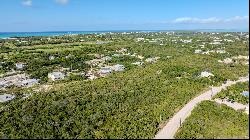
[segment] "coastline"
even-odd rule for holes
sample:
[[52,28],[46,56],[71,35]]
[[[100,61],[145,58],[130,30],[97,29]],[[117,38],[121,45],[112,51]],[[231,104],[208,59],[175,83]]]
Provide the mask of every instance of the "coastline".
[[133,32],[154,32],[249,32],[249,30],[247,29],[195,29],[193,30],[118,30],[100,31],[53,31],[35,32],[0,32],[0,39],[5,39],[17,37],[24,37],[41,36],[55,36],[72,35],[76,35],[93,34],[109,33],[113,32],[114,33]]

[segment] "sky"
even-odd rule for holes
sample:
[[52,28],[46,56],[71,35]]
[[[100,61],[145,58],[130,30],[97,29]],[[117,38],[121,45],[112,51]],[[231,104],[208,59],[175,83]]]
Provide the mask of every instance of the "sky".
[[204,29],[249,29],[249,0],[0,0],[0,32],[28,32],[51,31],[96,31],[119,30],[181,30]]

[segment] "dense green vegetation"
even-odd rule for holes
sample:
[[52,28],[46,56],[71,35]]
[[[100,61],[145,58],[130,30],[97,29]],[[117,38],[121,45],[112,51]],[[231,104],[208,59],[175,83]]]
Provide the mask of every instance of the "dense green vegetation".
[[[42,80],[41,84],[50,84],[54,87],[48,92],[42,91],[35,93],[31,97],[24,100],[17,99],[0,105],[5,106],[0,112],[0,137],[5,138],[153,138],[159,129],[159,126],[170,118],[190,100],[212,85],[216,86],[228,79],[235,80],[242,76],[246,76],[248,72],[248,66],[238,63],[229,65],[217,62],[218,60],[237,55],[247,55],[249,50],[248,44],[243,43],[245,39],[229,44],[220,45],[216,46],[207,44],[205,49],[216,49],[224,46],[227,53],[223,54],[213,53],[209,55],[199,54],[195,54],[194,50],[199,49],[199,44],[202,44],[198,40],[211,41],[208,34],[181,33],[174,35],[167,35],[164,33],[136,33],[124,35],[117,33],[118,34],[95,35],[82,35],[70,37],[54,37],[59,42],[52,44],[53,36],[43,44],[37,37],[23,38],[31,43],[21,43],[17,46],[13,40],[7,40],[4,44],[6,47],[1,48],[0,58],[5,62],[0,71],[3,73],[15,68],[15,62],[25,62],[27,65],[22,71]],[[61,81],[51,82],[47,82],[47,74],[55,69],[66,68],[70,68],[70,71],[85,72],[91,67],[83,62],[94,59],[94,54],[101,54],[112,57],[112,60],[106,63],[107,65],[122,64],[127,68],[122,72],[115,72],[105,77],[90,81],[83,77],[71,76]],[[153,57],[160,57],[160,59],[154,64],[146,63],[141,66],[130,65],[140,59],[130,56],[113,57],[117,50],[126,48],[130,54],[136,53],[146,58]],[[32,89],[9,88],[5,93],[23,94],[29,92],[33,93]],[[182,39],[192,38],[194,42],[187,44],[181,42],[175,43],[170,40],[179,36]],[[140,42],[135,41],[137,37],[144,37],[150,39],[159,38],[163,38],[164,41],[148,42],[150,41]],[[212,72],[214,76],[207,78],[198,77],[202,71],[208,71]],[[100,44],[96,44],[96,40],[109,41],[109,43]],[[55,56],[53,60],[48,59],[51,56]],[[82,39],[86,40],[83,43],[78,41]],[[163,42],[164,46],[159,44]]]
[[203,101],[193,110],[191,116],[188,117],[183,124],[177,133],[176,132],[175,138],[180,139],[234,139],[248,139],[249,137],[249,116],[246,114],[235,110],[225,105],[219,105],[214,102],[210,101]]
[[249,102],[249,97],[245,96],[241,94],[244,91],[249,91],[249,82],[246,82],[242,83],[238,83],[230,87],[229,87],[225,90],[223,90],[215,96],[212,98],[218,98],[223,99],[227,98],[228,100],[238,102],[244,104],[248,104]]

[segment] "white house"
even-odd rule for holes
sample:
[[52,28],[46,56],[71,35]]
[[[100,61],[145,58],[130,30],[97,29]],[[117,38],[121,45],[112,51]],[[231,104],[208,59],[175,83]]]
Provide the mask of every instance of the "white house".
[[140,55],[137,55],[137,58],[142,59],[144,59],[144,57]]
[[144,38],[137,38],[137,41],[144,41]]
[[230,58],[225,58],[227,59],[222,60],[224,61],[218,60],[218,62],[222,62],[226,64],[234,63],[232,62],[234,61]]
[[202,50],[195,50],[196,55],[197,54],[202,52]]
[[122,53],[127,52],[127,49],[123,48],[119,49],[121,50],[116,50],[116,52],[118,52]]
[[48,78],[54,81],[57,80],[64,79],[65,76],[66,75],[61,72],[51,72],[53,73],[48,73]]
[[15,95],[7,94],[2,94],[4,95],[0,95],[0,102],[5,102],[11,100],[15,98]]
[[100,58],[104,61],[111,61],[113,59],[111,57],[107,56],[102,58]]
[[192,41],[192,39],[188,40],[182,40],[182,39],[180,40],[184,43],[191,43]]
[[201,72],[200,78],[201,77],[206,77],[215,76],[213,74],[206,71],[205,71]]
[[208,44],[217,45],[222,44],[219,42],[212,42]]
[[111,56],[118,57],[122,56],[122,54],[114,54]]
[[97,78],[97,75],[96,77],[92,69],[91,69],[84,75],[88,77],[88,79],[93,80]]
[[30,87],[34,85],[34,84],[38,84],[38,81],[40,80],[36,79],[26,79],[21,82],[23,87],[24,86]]
[[226,51],[224,50],[216,50],[217,53],[226,53]]
[[153,58],[147,58],[145,61],[150,63],[154,63],[161,57],[157,57]]
[[56,58],[53,56],[49,56],[49,60],[52,60]]
[[144,63],[139,61],[137,62],[132,63],[133,65],[137,65],[138,66],[143,64]]
[[125,69],[126,68],[122,65],[118,64],[114,65],[111,67],[112,70],[117,71],[124,71]]
[[26,65],[23,63],[16,63],[15,66],[16,64],[16,69],[24,69],[22,68]]
[[101,75],[105,75],[108,74],[112,72],[112,69],[109,67],[102,67],[99,71],[100,76]]

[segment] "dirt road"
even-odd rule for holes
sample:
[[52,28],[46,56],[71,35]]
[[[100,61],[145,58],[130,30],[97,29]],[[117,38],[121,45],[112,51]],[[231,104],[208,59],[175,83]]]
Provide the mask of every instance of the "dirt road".
[[248,76],[239,78],[239,80],[235,81],[227,81],[227,83],[225,84],[223,84],[219,87],[212,87],[211,90],[207,91],[203,93],[197,97],[193,99],[180,110],[170,119],[164,128],[159,131],[156,135],[154,139],[174,139],[174,136],[181,124],[191,113],[195,106],[202,101],[207,100],[211,100],[213,96],[220,92],[222,89],[226,89],[226,87],[230,86],[239,82],[242,82],[249,81],[249,74]]

